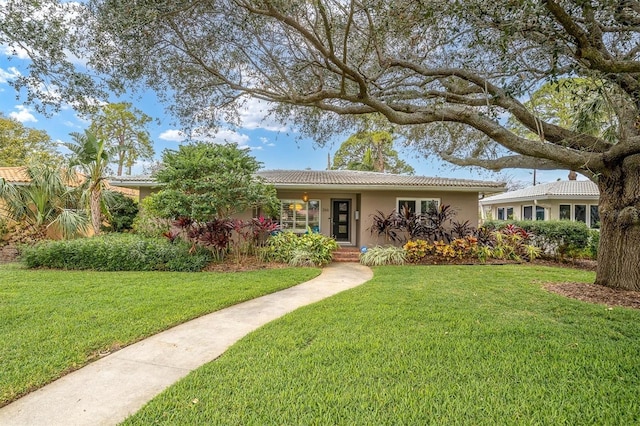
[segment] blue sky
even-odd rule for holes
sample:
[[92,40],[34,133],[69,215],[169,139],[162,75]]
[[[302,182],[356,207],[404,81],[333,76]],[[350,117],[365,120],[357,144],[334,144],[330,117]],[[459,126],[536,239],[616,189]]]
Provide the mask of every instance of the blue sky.
[[[241,113],[242,125],[238,128],[223,126],[211,139],[218,142],[234,142],[241,146],[250,148],[252,155],[262,162],[265,169],[306,169],[324,170],[327,166],[327,156],[335,152],[348,135],[337,135],[322,148],[315,147],[312,140],[298,140],[296,131],[270,119],[264,117],[264,105],[257,101],[249,100]],[[17,93],[8,83],[24,71],[27,59],[18,54],[9,61],[6,55],[11,53],[4,47],[0,45],[0,111],[3,115],[15,118],[26,126],[44,130],[55,140],[68,141],[70,132],[81,132],[90,125],[68,105],[63,105],[60,111],[49,116],[40,115],[30,106],[25,103],[26,95]],[[130,97],[108,99],[109,102],[131,102],[136,107],[155,120],[148,127],[156,152],[156,158],[160,159],[163,149],[176,149],[184,138],[179,127],[172,118],[165,113],[166,105],[161,105],[153,93],[146,92],[141,96],[137,94]],[[525,185],[530,185],[533,179],[531,170],[510,170],[497,174],[464,168],[456,168],[433,159],[426,160],[423,156],[417,156],[407,149],[399,149],[402,158],[415,168],[417,175],[475,179],[520,181]],[[537,171],[537,181],[541,183],[567,178],[568,171]],[[133,170],[134,174],[143,172],[145,164],[138,164]]]

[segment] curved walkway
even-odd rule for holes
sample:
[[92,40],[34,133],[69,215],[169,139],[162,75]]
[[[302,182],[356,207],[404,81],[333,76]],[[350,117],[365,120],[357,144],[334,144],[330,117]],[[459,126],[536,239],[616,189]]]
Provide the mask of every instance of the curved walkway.
[[0,425],[115,425],[134,413],[155,396],[191,371],[219,357],[228,347],[253,330],[302,306],[313,303],[361,284],[372,278],[372,270],[357,263],[334,263],[323,269],[322,274],[314,279],[291,288],[251,300],[201,317],[160,333],[107,356],[48,385],[0,409]]

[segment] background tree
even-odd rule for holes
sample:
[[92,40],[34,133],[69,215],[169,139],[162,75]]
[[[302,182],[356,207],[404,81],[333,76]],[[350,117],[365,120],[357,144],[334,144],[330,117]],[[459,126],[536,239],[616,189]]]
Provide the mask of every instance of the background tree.
[[111,159],[118,153],[119,147],[108,147],[105,141],[96,137],[96,135],[87,130],[83,134],[77,133],[71,133],[73,141],[62,144],[72,152],[69,161],[70,170],[81,172],[85,178],[82,182],[77,182],[82,193],[82,200],[90,214],[92,225],[95,235],[101,234],[102,216],[103,212],[108,213],[107,205],[104,196],[107,184],[106,176]]
[[116,160],[117,164],[117,175],[121,176],[125,166],[127,170],[127,174],[131,176],[131,169],[137,160],[151,160],[155,154],[149,133],[146,127],[152,119],[129,103],[112,103],[101,107],[100,111],[92,116],[90,130],[99,139],[105,140],[110,145],[119,147]]
[[88,218],[83,212],[78,212],[77,207],[80,203],[78,192],[69,185],[72,178],[69,174],[63,173],[59,167],[41,164],[28,166],[24,169],[30,183],[23,185],[14,185],[0,177],[0,199],[3,201],[1,211],[14,221],[26,227],[28,232],[39,238],[46,238],[48,229],[66,239],[86,232],[89,223]]
[[[461,166],[479,166],[494,170],[507,168],[568,169],[577,171],[597,182],[600,190],[601,235],[596,283],[615,287],[640,289],[640,126],[640,5],[639,1],[526,0],[515,2],[472,0],[446,2],[428,0],[417,2],[306,0],[281,2],[238,0],[224,0],[213,2],[130,3],[111,0],[94,0],[90,2],[96,15],[96,35],[117,41],[98,47],[100,61],[94,62],[113,75],[135,81],[143,80],[161,92],[175,94],[174,109],[180,118],[212,121],[233,115],[246,95],[273,102],[274,113],[321,141],[353,124],[352,116],[380,112],[417,148]],[[617,125],[615,142],[550,122],[521,101],[534,89],[562,77],[586,77],[607,82],[602,92],[615,111]],[[515,133],[505,123],[510,116],[539,137],[532,139]]]
[[414,174],[415,170],[403,160],[399,158],[399,153],[393,148],[393,138],[390,132],[384,131],[361,131],[351,136],[344,142],[341,145],[334,155],[332,169],[362,170],[366,171],[387,172],[399,174]]
[[53,165],[62,163],[62,156],[57,151],[55,145],[51,140],[50,136],[44,131],[27,127],[18,121],[12,118],[8,118],[0,114],[0,166],[10,167],[19,166],[25,166],[30,163],[39,164],[49,164]]
[[248,149],[239,149],[235,143],[222,145],[202,142],[196,142],[191,144],[181,145],[178,150],[164,150],[163,155],[163,168],[156,172],[156,179],[163,184],[163,189],[152,196],[154,209],[164,218],[174,218],[184,217],[203,222],[215,219],[227,219],[237,213],[256,208],[273,208],[277,203],[276,191],[274,187],[265,183],[254,174],[260,169],[260,162],[250,155]]
[[[566,128],[593,136],[601,137],[614,144],[618,135],[618,123],[614,104],[608,99],[609,93],[615,92],[616,88],[605,81],[582,77],[574,77],[572,78],[561,78],[556,81],[547,82],[533,92],[524,105],[533,111],[544,121]],[[508,122],[514,133],[531,139],[540,138],[544,139],[544,135],[539,133],[543,129],[536,129],[536,133],[525,127],[511,116]]]

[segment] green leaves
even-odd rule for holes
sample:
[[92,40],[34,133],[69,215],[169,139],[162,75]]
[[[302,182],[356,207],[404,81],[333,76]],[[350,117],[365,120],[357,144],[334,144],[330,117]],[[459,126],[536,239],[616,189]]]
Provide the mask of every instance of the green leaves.
[[117,158],[110,159],[118,164],[117,175],[123,175],[123,169],[126,165],[126,174],[130,175],[133,164],[140,159],[152,160],[154,153],[153,145],[146,127],[152,119],[129,103],[111,103],[102,107],[98,113],[92,115],[92,122],[90,129],[98,138],[103,139],[108,146],[117,148]]
[[64,237],[73,237],[85,231],[87,227],[87,217],[81,212],[75,210],[79,203],[79,197],[76,189],[67,187],[71,178],[55,167],[44,165],[32,165],[24,169],[30,181],[27,185],[14,185],[0,178],[0,199],[4,204],[3,213],[14,220],[25,224],[34,230],[40,232],[50,229],[56,233],[60,233]]
[[236,144],[221,145],[202,142],[179,146],[178,151],[168,150],[163,153],[164,167],[156,173],[156,179],[164,185],[162,190],[153,196],[153,208],[164,218],[188,217],[203,222],[216,218],[227,218],[249,209],[271,206],[277,202],[275,190],[272,186],[264,184],[255,174],[260,169],[260,163],[249,155],[249,149],[239,149]]
[[62,159],[50,137],[45,131],[30,128],[26,127],[15,119],[5,117],[0,113],[0,167],[4,167],[25,166],[31,163],[45,164],[59,164]]
[[400,174],[414,174],[415,170],[408,164],[399,158],[399,153],[393,148],[393,137],[390,132],[384,131],[361,131],[352,135],[344,142],[341,145],[334,155],[332,169],[340,169],[385,172]]

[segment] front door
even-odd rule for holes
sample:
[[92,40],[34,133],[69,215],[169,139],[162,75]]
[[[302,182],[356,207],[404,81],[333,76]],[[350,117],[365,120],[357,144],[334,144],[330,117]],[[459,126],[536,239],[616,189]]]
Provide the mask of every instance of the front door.
[[339,242],[346,242],[350,241],[350,210],[351,200],[334,200],[332,206],[332,236]]

